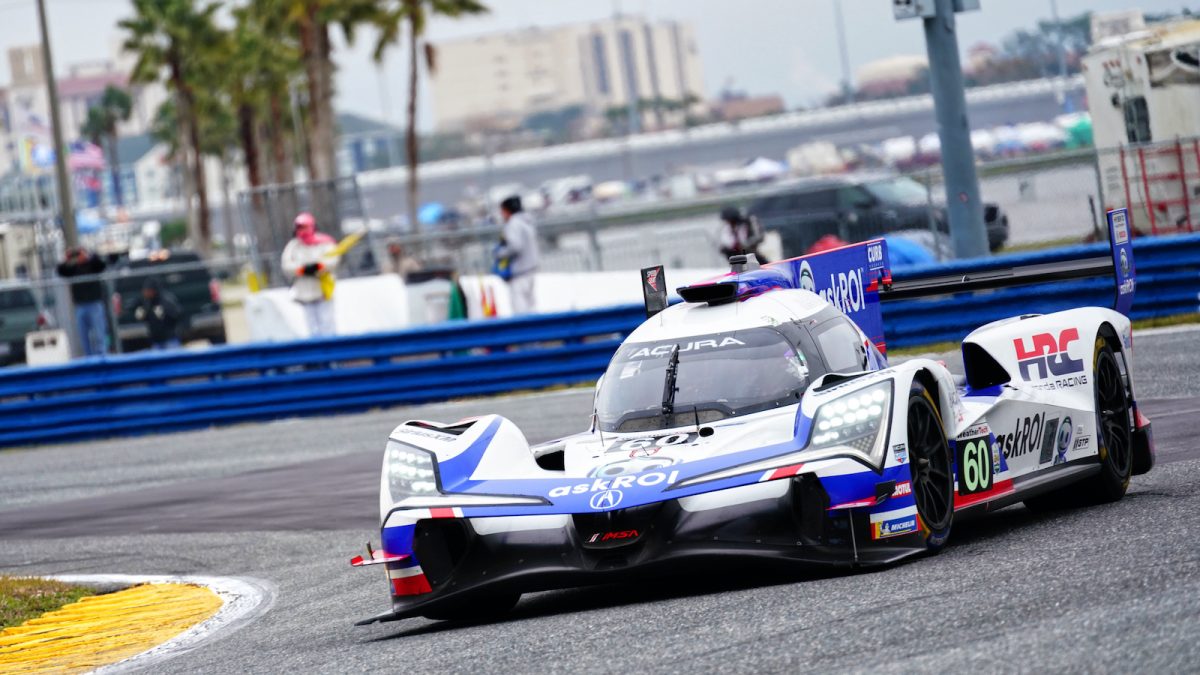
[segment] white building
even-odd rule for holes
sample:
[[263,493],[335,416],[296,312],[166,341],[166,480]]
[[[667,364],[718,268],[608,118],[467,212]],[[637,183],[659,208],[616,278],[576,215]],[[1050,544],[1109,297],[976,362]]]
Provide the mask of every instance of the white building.
[[[627,105],[630,100],[698,101],[703,99],[702,70],[691,25],[674,21],[650,22],[640,17],[625,17],[547,28],[533,28],[437,42],[436,72],[431,79],[437,128],[448,131],[515,122],[530,114],[582,106],[587,113],[598,116],[613,108]],[[662,112],[643,111],[641,122],[643,129],[669,123]]]

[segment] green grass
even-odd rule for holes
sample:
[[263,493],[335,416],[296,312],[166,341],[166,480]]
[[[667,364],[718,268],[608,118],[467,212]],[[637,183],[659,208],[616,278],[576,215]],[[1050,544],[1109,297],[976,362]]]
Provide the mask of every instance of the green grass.
[[93,595],[94,591],[88,588],[45,579],[4,576],[0,576],[0,630],[23,623],[27,620],[58,609],[83,597]]
[[1133,322],[1133,326],[1134,330],[1192,324],[1200,323],[1200,313],[1190,313],[1164,317],[1157,317],[1139,320]]
[[1050,240],[1033,242],[1029,242],[1013,245],[1006,245],[999,253],[1029,252],[1054,248],[1079,245],[1085,243],[1082,237],[1066,237]]

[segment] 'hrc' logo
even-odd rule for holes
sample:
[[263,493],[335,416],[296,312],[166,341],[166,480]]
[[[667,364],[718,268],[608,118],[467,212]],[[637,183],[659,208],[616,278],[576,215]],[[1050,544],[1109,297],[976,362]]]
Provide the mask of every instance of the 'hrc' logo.
[[[1082,359],[1072,359],[1068,353],[1069,344],[1079,339],[1079,334],[1076,328],[1062,330],[1057,338],[1051,333],[1034,334],[1030,339],[1031,346],[1026,348],[1024,338],[1016,338],[1014,342],[1019,371],[1025,381],[1047,379],[1051,375],[1060,376],[1084,371]],[[1032,376],[1035,367],[1037,371],[1037,377]]]

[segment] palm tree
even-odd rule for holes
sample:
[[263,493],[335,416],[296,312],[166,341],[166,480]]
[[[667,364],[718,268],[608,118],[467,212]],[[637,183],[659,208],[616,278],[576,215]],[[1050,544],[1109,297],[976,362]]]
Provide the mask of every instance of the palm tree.
[[134,16],[119,23],[127,33],[123,48],[137,56],[131,79],[134,83],[150,83],[164,79],[174,95],[180,137],[186,141],[180,145],[185,152],[197,204],[194,234],[201,251],[207,253],[211,246],[211,227],[205,175],[201,127],[198,119],[196,86],[201,80],[217,35],[213,17],[220,5],[217,1],[198,4],[196,0],[133,0]]
[[110,84],[103,92],[99,102],[88,109],[87,116],[81,132],[95,144],[104,148],[110,170],[115,202],[118,207],[123,206],[123,199],[120,180],[120,167],[117,141],[119,124],[130,119],[132,111],[132,99],[128,92]]
[[307,99],[307,160],[310,180],[329,180],[337,177],[335,116],[333,108],[335,67],[332,58],[330,25],[340,26],[348,42],[353,43],[357,26],[376,22],[379,6],[375,0],[258,0],[262,5],[274,8],[273,14],[281,17],[296,40],[306,77]]
[[427,42],[421,45],[427,23],[430,16],[459,17],[489,12],[489,8],[476,0],[399,0],[399,7],[379,10],[375,15],[377,22],[383,22],[380,26],[380,37],[375,52],[375,59],[379,61],[386,46],[398,40],[398,27],[401,19],[408,24],[410,39],[407,119],[406,126],[406,155],[408,170],[408,216],[411,227],[417,227],[418,191],[418,169],[419,151],[416,122],[419,68],[419,52],[423,50],[427,69],[432,74],[436,72],[436,52],[434,46]]

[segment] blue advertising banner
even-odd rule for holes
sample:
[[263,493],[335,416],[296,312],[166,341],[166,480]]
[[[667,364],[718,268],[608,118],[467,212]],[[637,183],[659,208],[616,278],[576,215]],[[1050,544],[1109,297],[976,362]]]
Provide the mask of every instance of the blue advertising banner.
[[1133,304],[1136,285],[1136,278],[1131,231],[1129,226],[1127,208],[1108,210],[1107,217],[1114,268],[1115,290],[1114,310],[1128,316]]

